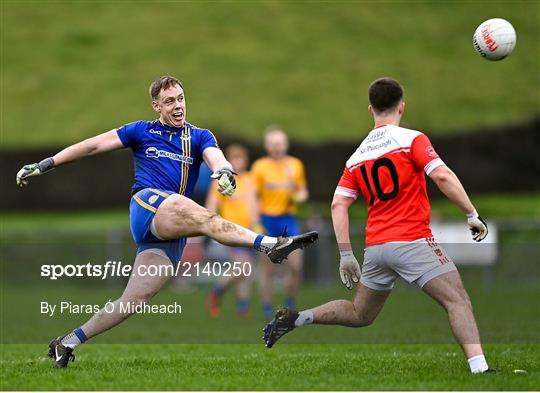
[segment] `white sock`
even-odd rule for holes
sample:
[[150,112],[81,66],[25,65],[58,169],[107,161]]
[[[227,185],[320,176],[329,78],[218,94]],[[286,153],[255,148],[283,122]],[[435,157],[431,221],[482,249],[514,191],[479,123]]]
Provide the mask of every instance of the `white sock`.
[[470,358],[468,360],[469,365],[472,373],[475,374],[481,373],[489,369],[485,358],[484,355],[478,355]]
[[263,236],[261,243],[263,245],[266,247],[271,248],[277,243],[277,237]]
[[277,238],[275,237],[260,235],[258,235],[255,240],[253,246],[253,248],[261,252],[267,253],[277,242]]
[[304,325],[313,323],[314,315],[313,317],[313,312],[310,310],[305,310],[300,312],[298,317],[295,321],[294,323],[296,327],[299,327]]
[[79,338],[75,333],[76,332],[72,332],[65,336],[61,341],[62,345],[72,348],[72,349],[81,344],[82,342]]

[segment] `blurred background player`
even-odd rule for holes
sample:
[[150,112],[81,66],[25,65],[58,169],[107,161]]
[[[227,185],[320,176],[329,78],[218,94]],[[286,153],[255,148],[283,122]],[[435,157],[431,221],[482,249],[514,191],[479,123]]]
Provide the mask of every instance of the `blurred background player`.
[[[247,228],[260,229],[258,207],[255,189],[251,176],[247,169],[249,163],[248,150],[240,144],[231,144],[225,150],[225,155],[236,173],[236,192],[230,197],[225,197],[217,191],[215,186],[210,187],[206,203],[206,209],[218,213],[225,219]],[[249,296],[250,281],[248,277],[241,275],[237,276],[231,275],[221,277],[208,296],[207,303],[209,314],[214,318],[220,315],[222,298],[225,293],[233,284],[236,288],[236,305],[238,316],[247,317],[250,311]],[[254,253],[247,249],[234,247],[236,248],[227,248],[229,262],[245,262],[253,264],[255,257]]]
[[[419,131],[399,127],[405,106],[402,88],[398,82],[390,78],[381,78],[371,84],[368,91],[369,103],[368,110],[374,120],[374,127],[347,161],[332,202],[332,220],[340,254],[340,278],[349,290],[358,282],[358,288],[353,301],[337,300],[298,313],[288,309],[279,310],[274,319],[265,328],[264,340],[269,348],[282,336],[297,327],[312,323],[356,327],[368,326],[373,322],[383,307],[399,276],[420,288],[446,310],[452,331],[467,358],[472,374],[490,371],[484,356],[477,326],[469,297],[463,286],[460,274],[450,257],[434,238],[430,228],[430,204],[426,188],[425,175],[429,176],[447,198],[464,213],[473,238],[477,242],[482,241],[488,234],[487,226],[478,214],[458,178],[445,164],[436,152],[427,136]],[[368,209],[364,260],[361,272],[351,246],[349,226],[349,208],[360,194],[365,199]]]
[[[300,233],[300,228],[296,217],[297,205],[308,200],[308,194],[304,166],[300,160],[287,154],[289,146],[288,137],[282,128],[278,126],[271,126],[266,129],[263,145],[268,155],[255,161],[252,167],[252,175],[258,196],[262,224],[268,236],[282,236],[286,231],[289,236],[294,236]],[[302,251],[298,250],[289,255],[286,267],[284,284],[286,293],[285,306],[290,309],[296,309],[296,298],[302,276]],[[268,320],[272,318],[274,311],[272,303],[273,291],[273,277],[275,270],[271,264],[265,263],[261,265],[260,286],[264,317]]]

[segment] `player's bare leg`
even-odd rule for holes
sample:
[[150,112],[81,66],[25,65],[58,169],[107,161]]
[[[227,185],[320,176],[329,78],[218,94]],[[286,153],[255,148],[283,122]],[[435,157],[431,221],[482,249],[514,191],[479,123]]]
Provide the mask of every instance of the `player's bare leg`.
[[440,304],[447,311],[450,324],[453,333],[456,339],[461,346],[467,358],[469,358],[483,354],[479,333],[473,312],[471,301],[462,283],[461,277],[457,271],[452,271],[436,277],[425,284],[423,290]]
[[257,233],[226,220],[217,214],[206,209],[190,199],[178,194],[173,194],[160,204],[154,218],[155,227],[160,237],[165,240],[204,235],[208,236],[223,244],[230,246],[239,246],[250,247],[254,243]]
[[[112,306],[107,310],[103,309],[98,312],[87,322],[80,327],[89,339],[90,338],[107,330],[122,322],[134,313],[121,312],[120,304],[125,305],[129,304],[132,306],[141,306],[148,303],[153,296],[164,286],[173,274],[172,265],[168,258],[154,253],[150,251],[145,251],[138,254],[135,260],[133,272],[121,297],[113,302],[115,311],[111,312]],[[146,266],[157,266],[159,270],[160,274],[155,276],[146,275]],[[134,307],[130,307],[129,311],[133,311]]]
[[287,270],[285,278],[285,288],[286,296],[285,307],[296,311],[296,302],[295,300],[298,293],[300,284],[302,279],[303,255],[302,250],[297,250],[288,256]]
[[217,214],[208,210],[189,199],[178,194],[173,194],[163,201],[157,210],[154,219],[155,228],[159,237],[165,240],[203,235],[207,236],[223,244],[230,246],[253,247],[260,251],[265,252],[274,263],[280,263],[286,258],[288,254],[296,249],[302,248],[315,241],[319,237],[315,231],[293,237],[277,238],[259,235],[248,229],[226,220]]
[[264,339],[267,347],[271,348],[276,341],[285,334],[297,327],[312,323],[317,324],[334,325],[338,325],[350,327],[361,327],[368,326],[376,319],[391,291],[377,291],[369,288],[360,283],[353,301],[345,300],[337,300],[329,302],[309,310],[305,310],[298,313],[285,309],[279,310],[274,319],[268,324],[264,330]]
[[[172,275],[173,271],[171,263],[167,257],[147,251],[138,254],[135,260],[131,276],[121,297],[105,307],[98,312],[79,328],[63,337],[59,337],[51,342],[49,356],[54,358],[55,367],[62,368],[66,367],[69,360],[74,358],[72,354],[73,349],[86,340],[110,329],[134,314],[137,308],[149,302],[152,297],[159,291]],[[146,274],[148,266],[158,267],[159,275],[150,275]]]
[[387,298],[390,294],[392,290],[384,291],[379,291],[371,289],[360,283],[359,283],[355,297],[353,301],[343,300],[338,300],[332,301],[312,309],[313,315],[313,323],[318,324],[339,325],[351,327],[361,327],[368,326],[373,323],[383,307]]

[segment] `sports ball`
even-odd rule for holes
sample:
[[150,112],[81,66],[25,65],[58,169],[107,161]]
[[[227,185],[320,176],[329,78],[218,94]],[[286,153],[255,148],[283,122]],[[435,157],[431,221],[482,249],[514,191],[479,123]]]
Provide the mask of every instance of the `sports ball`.
[[475,50],[483,57],[489,60],[501,60],[508,56],[513,50],[516,44],[516,33],[512,25],[506,20],[498,18],[493,18],[481,23],[476,30],[473,36],[473,45]]

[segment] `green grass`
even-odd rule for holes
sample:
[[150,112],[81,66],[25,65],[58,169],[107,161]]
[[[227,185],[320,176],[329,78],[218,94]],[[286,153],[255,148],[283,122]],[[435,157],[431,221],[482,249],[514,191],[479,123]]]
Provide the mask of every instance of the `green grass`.
[[[273,350],[266,350],[260,345],[90,345],[77,349],[77,360],[66,370],[54,370],[49,359],[44,357],[44,345],[2,345],[2,376],[0,385],[3,390],[211,390],[536,390],[540,383],[540,346],[510,345],[487,345],[489,362],[501,368],[501,374],[472,376],[456,346],[444,345],[354,345],[277,345]],[[513,374],[513,369],[527,369],[529,374]]]
[[[39,269],[42,264],[103,264],[110,255],[102,240],[104,230],[113,226],[126,228],[126,213],[95,212],[90,214],[6,214],[2,216],[0,279],[0,389],[8,390],[300,390],[535,390],[540,384],[540,314],[538,304],[540,297],[540,274],[533,251],[538,253],[538,238],[528,232],[525,246],[502,237],[500,261],[495,268],[491,287],[484,283],[481,269],[461,268],[465,286],[470,294],[490,365],[502,369],[499,375],[471,376],[459,348],[454,342],[444,313],[439,306],[420,291],[402,283],[398,284],[375,323],[363,329],[311,326],[296,330],[282,339],[272,350],[265,349],[261,340],[261,330],[264,324],[256,291],[252,291],[252,316],[246,319],[237,318],[232,293],[225,294],[222,317],[211,320],[205,309],[205,300],[210,284],[188,279],[188,289],[170,285],[153,298],[153,304],[171,304],[175,301],[182,306],[182,314],[152,314],[136,315],[76,350],[77,360],[66,370],[54,370],[45,354],[47,341],[81,325],[92,313],[60,313],[50,316],[40,314],[40,302],[100,305],[119,296],[124,286],[123,279],[103,280],[96,278],[49,280],[40,276]],[[349,299],[353,294],[342,286],[328,286],[305,282],[297,299],[300,308],[312,307],[332,299]],[[129,251],[122,255],[122,262],[130,263],[133,250],[129,242]],[[278,285],[275,304],[281,304],[283,297]],[[332,268],[332,283],[338,283],[337,269]],[[513,369],[526,369],[528,374],[513,374]],[[45,240],[40,236],[46,231],[54,235]],[[337,260],[329,260],[329,264],[337,267]]]
[[[54,370],[50,360],[45,356],[47,340],[80,324],[88,315],[66,314],[49,317],[38,315],[39,301],[68,300],[76,304],[97,304],[118,295],[122,287],[99,282],[84,286],[61,281],[50,283],[29,279],[21,287],[3,282],[2,331],[0,388],[7,390],[255,390],[534,390],[540,381],[540,317],[535,299],[540,297],[539,285],[498,285],[491,290],[484,288],[474,275],[465,272],[465,284],[470,291],[490,365],[502,369],[499,375],[471,376],[458,346],[454,344],[443,312],[438,305],[419,291],[399,284],[374,325],[363,329],[337,327],[309,326],[288,334],[271,350],[265,349],[260,338],[264,323],[259,314],[259,302],[254,298],[252,318],[240,319],[235,315],[232,294],[225,295],[223,316],[215,320],[207,316],[204,306],[208,286],[180,292],[171,287],[158,294],[154,304],[169,304],[177,300],[182,306],[182,315],[138,315],[77,349],[75,362],[66,370]],[[335,298],[349,298],[352,293],[341,287],[324,287],[304,286],[298,304],[308,307]],[[525,369],[528,374],[513,374],[514,369]]]
[[[210,287],[198,284],[183,292],[173,285],[159,293],[153,300],[154,304],[172,304],[176,302],[182,306],[181,314],[144,314],[133,317],[118,327],[95,339],[95,343],[208,344],[248,344],[261,343],[261,331],[263,324],[260,304],[256,291],[252,294],[252,317],[247,319],[240,319],[236,316],[233,293],[229,293],[225,296],[222,317],[211,319],[206,312],[206,296]],[[79,325],[91,316],[92,312],[81,313],[74,310],[60,313],[59,306],[53,316],[40,313],[40,302],[59,305],[61,301],[101,306],[109,299],[117,299],[124,288],[121,280],[102,280],[98,278],[72,279],[65,278],[54,281],[39,277],[39,270],[31,263],[24,268],[25,279],[4,268],[3,272],[1,342],[9,344],[42,343]],[[283,342],[298,344],[347,344],[351,343],[374,344],[444,344],[454,342],[444,313],[436,303],[415,288],[400,284],[393,292],[374,325],[360,330],[340,327],[308,327],[286,337]],[[497,279],[491,288],[485,287],[476,269],[462,269],[465,285],[472,299],[484,342],[494,344],[540,344],[540,314],[538,308],[540,293],[538,269],[529,271],[536,281],[528,282],[521,280],[519,285],[504,283],[504,277]],[[354,294],[341,286],[334,286],[340,281],[335,268],[332,287],[305,283],[297,300],[300,308],[313,307],[333,299],[350,299]],[[279,290],[275,300],[276,306],[283,303],[283,295]],[[195,285],[195,278],[184,280]],[[52,263],[44,256],[43,263]]]
[[[387,75],[395,76],[405,86],[407,106],[404,124],[432,133],[464,131],[473,127],[520,121],[539,113],[539,8],[535,1],[466,2],[266,1],[253,2],[237,1],[210,2],[162,1],[121,2],[117,1],[54,2],[3,0],[1,4],[2,90],[1,143],[2,149],[65,145],[131,121],[154,118],[146,92],[150,81],[163,74],[175,74],[184,81],[188,103],[188,119],[197,125],[214,128],[218,136],[226,134],[259,141],[263,130],[269,123],[281,123],[295,139],[307,143],[319,143],[329,140],[352,141],[372,126],[366,110],[366,87],[374,78]],[[518,37],[515,52],[503,62],[488,62],[473,52],[472,33],[481,22],[494,16],[506,18],[514,24]]]

